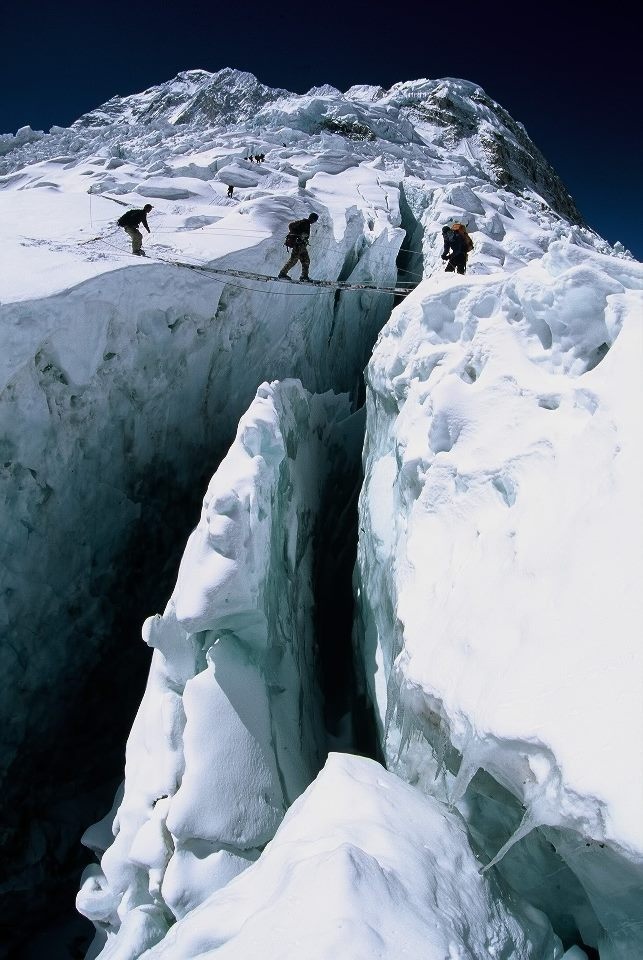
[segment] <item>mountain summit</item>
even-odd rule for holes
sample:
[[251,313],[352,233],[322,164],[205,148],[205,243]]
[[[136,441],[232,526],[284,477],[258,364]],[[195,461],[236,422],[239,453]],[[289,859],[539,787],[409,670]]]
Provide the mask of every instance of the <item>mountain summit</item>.
[[149,142],[149,127],[163,131],[167,125],[201,133],[222,126],[252,133],[284,124],[308,134],[324,131],[345,133],[355,139],[375,138],[401,145],[408,139],[419,145],[425,143],[429,130],[432,143],[465,155],[464,144],[495,184],[517,191],[527,185],[538,191],[551,207],[579,224],[583,220],[560,180],[520,124],[473,83],[457,79],[409,81],[395,84],[389,91],[370,86],[353,86],[344,94],[330,86],[316,88],[301,96],[263,85],[252,74],[227,67],[213,74],[203,70],[184,71],[172,80],[128,97],[116,97],[77,120],[68,131],[56,128],[47,136],[43,135],[40,148],[20,153],[20,139],[0,170],[7,173],[30,157],[51,157],[70,148],[88,155],[96,151],[101,138],[123,145],[139,137]]

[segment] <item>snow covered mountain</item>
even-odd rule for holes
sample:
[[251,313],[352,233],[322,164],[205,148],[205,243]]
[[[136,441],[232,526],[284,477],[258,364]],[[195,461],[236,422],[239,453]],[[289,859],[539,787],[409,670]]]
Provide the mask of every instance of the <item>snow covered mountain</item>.
[[[292,93],[268,89],[247,72],[195,70],[135,96],[115,98],[65,129],[0,136],[0,235],[8,269],[0,279],[2,540],[4,854],[15,865],[1,892],[15,919],[5,923],[7,944],[28,940],[26,917],[40,916],[38,934],[62,912],[80,828],[103,806],[137,680],[147,663],[131,639],[138,626],[153,653],[147,686],[129,737],[124,785],[111,812],[83,837],[100,861],[85,870],[77,907],[97,928],[90,956],[110,960],[223,956],[309,957],[548,958],[634,960],[643,953],[643,759],[631,743],[643,727],[640,691],[641,449],[639,424],[643,268],[590,231],[553,170],[519,125],[474,83],[453,79]],[[288,222],[312,212],[320,216],[311,233],[311,276],[353,285],[345,289],[261,281],[224,271],[277,276]],[[475,245],[465,277],[443,273],[441,226],[465,221]],[[145,259],[133,257],[115,218],[143,202],[153,202]],[[401,302],[366,285],[415,287]],[[201,518],[184,545],[206,485]]]

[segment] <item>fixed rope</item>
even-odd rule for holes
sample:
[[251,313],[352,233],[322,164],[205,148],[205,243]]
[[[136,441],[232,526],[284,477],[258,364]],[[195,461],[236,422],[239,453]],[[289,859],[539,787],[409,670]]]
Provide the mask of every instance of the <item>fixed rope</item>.
[[[269,290],[264,292],[282,295],[308,295],[320,290],[325,291],[335,290],[380,293],[395,296],[405,296],[415,288],[416,284],[402,282],[393,287],[375,283],[362,283],[345,281],[313,280],[303,282],[279,279],[274,276],[231,268],[214,267],[156,256],[145,258],[150,262],[157,262],[203,273],[220,282],[229,282],[234,279],[239,279],[292,286],[296,284],[299,290],[281,291]],[[120,232],[117,230],[103,236],[98,236],[81,242],[82,245],[101,241],[124,256],[131,256],[115,244],[109,242],[109,238]],[[244,289],[250,289],[237,284]]]

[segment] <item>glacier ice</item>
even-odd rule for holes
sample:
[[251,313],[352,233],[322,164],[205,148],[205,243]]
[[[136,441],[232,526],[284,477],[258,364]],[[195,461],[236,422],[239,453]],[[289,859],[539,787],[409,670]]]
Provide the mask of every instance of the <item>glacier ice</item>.
[[[466,277],[445,293],[433,279],[400,306],[381,335],[368,369],[365,481],[360,504],[359,587],[362,604],[360,642],[389,763],[403,776],[426,785],[468,816],[479,786],[478,771],[491,775],[524,809],[496,849],[484,845],[490,864],[501,864],[512,846],[537,827],[552,850],[551,864],[568,865],[585,897],[575,910],[588,942],[605,956],[635,957],[643,944],[640,801],[643,771],[628,747],[628,736],[643,720],[637,689],[643,666],[634,626],[640,619],[641,450],[639,438],[642,267],[556,240],[545,255],[504,278]],[[538,883],[537,870],[520,878],[512,867],[505,871],[519,890]],[[477,803],[476,830],[483,832],[484,803]]]
[[204,500],[201,519],[187,543],[174,592],[163,615],[147,619],[143,636],[154,652],[148,686],[128,743],[124,795],[116,816],[113,841],[102,856],[100,872],[90,866],[78,896],[78,907],[106,938],[105,957],[131,940],[127,921],[132,911],[146,907],[145,917],[160,915],[166,924],[192,911],[206,897],[252,863],[275,832],[288,807],[310,783],[323,761],[324,742],[320,695],[316,684],[313,621],[314,544],[325,486],[341,479],[342,422],[351,414],[346,395],[308,394],[297,380],[263,385],[238,426],[236,439],[212,479]]
[[[6,855],[25,873],[20,885],[33,911],[43,860],[31,854],[44,842],[61,870],[78,844],[64,817],[58,818],[58,772],[64,769],[73,805],[81,795],[96,818],[104,804],[95,794],[97,770],[105,767],[109,791],[120,726],[124,736],[133,679],[146,667],[137,651],[128,652],[137,631],[129,626],[167,598],[177,556],[171,544],[186,533],[208,477],[233,437],[236,424],[263,380],[298,376],[311,391],[355,391],[373,342],[390,309],[391,298],[362,293],[352,305],[330,293],[276,295],[255,284],[223,283],[150,257],[142,273],[110,232],[121,209],[95,189],[117,196],[150,182],[127,161],[111,154],[127,152],[91,124],[86,130],[56,132],[46,139],[46,150],[59,143],[49,160],[33,157],[0,181],[1,239],[10,269],[3,274],[1,286],[0,412],[3,540],[0,544],[3,700],[2,769],[9,785],[2,799],[7,835]],[[243,153],[244,132],[236,134],[240,149],[171,154],[174,145],[159,146],[156,129],[146,164],[156,166],[161,151],[170,163],[199,166],[199,176],[190,178],[191,201],[156,201],[155,252],[189,263],[208,259],[275,274],[283,261],[282,240],[286,223],[313,203],[322,215],[315,253],[316,269],[324,275],[374,276],[391,284],[403,231],[384,216],[372,218],[376,197],[355,201],[353,187],[311,183],[315,198],[299,196],[296,176],[266,173],[268,191],[229,206],[215,191],[226,181],[202,179],[205,167],[223,171]],[[123,701],[123,712],[114,720],[96,710],[87,717],[83,702],[102,693]],[[203,133],[184,126],[176,130],[179,142],[186,135],[203,148]],[[86,759],[75,766],[64,744],[72,738]],[[8,774],[17,764],[32,784],[25,798],[21,779]],[[69,709],[58,709],[63,685],[70,691]],[[99,234],[107,237],[99,246],[79,242]],[[4,163],[14,165],[23,146],[7,155]],[[166,183],[172,184],[173,166],[164,166]],[[106,743],[95,752],[101,725]],[[365,170],[364,179],[376,183],[377,173]],[[387,196],[394,205],[396,186],[387,187]]]
[[[613,248],[589,230],[554,172],[518,124],[474,83],[452,79],[411,81],[392,87],[315,88],[301,97],[265,87],[248,73],[195,71],[133,97],[115,98],[69,128],[0,138],[0,237],[10,268],[0,280],[0,470],[3,480],[2,586],[4,738],[6,852],[18,864],[6,888],[18,915],[33,912],[46,863],[64,862],[71,834],[54,779],[67,729],[58,705],[63,685],[80,713],[99,666],[120,695],[135,668],[123,626],[169,596],[176,546],[192,523],[181,503],[196,497],[238,433],[212,480],[166,610],[146,620],[142,635],[153,656],[147,686],[129,741],[124,785],[111,812],[83,838],[102,862],[87,869],[78,902],[100,931],[89,957],[162,956],[204,937],[208,948],[242,956],[253,930],[278,954],[286,931],[322,954],[341,922],[333,952],[395,957],[405,944],[445,956],[561,956],[562,948],[541,915],[548,916],[570,959],[633,960],[641,954],[641,766],[627,745],[641,724],[636,630],[641,519],[637,492],[641,269],[619,245]],[[373,704],[381,757],[398,779],[363,760],[334,757],[315,781],[327,751],[318,669],[332,681],[336,620],[314,608],[346,605],[345,590],[348,522],[340,504],[363,422],[361,370],[381,329],[366,383],[366,437],[355,587],[355,664],[360,700]],[[312,240],[313,276],[419,285],[388,320],[392,299],[225,280],[191,270],[204,263],[274,274],[283,261],[281,239],[288,221],[313,209],[321,215]],[[476,245],[466,277],[446,277],[440,261],[441,226],[449,216],[466,220]],[[136,206],[155,198],[147,262],[134,262],[114,222],[122,204]],[[89,795],[110,748],[66,760],[74,803]],[[415,807],[436,827],[425,847],[401,827],[399,812]],[[345,689],[335,700],[330,741],[352,748]],[[334,896],[320,922],[313,882],[323,875]],[[429,876],[438,914],[417,902]],[[21,804],[18,763],[36,785]],[[249,151],[267,154],[261,167],[245,161]],[[396,818],[383,800],[386,788],[395,796]]]

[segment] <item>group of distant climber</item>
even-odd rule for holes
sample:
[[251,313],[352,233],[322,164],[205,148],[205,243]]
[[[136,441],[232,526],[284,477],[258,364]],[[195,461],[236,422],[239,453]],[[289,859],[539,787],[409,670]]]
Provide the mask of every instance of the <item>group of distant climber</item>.
[[[288,274],[298,261],[301,265],[300,281],[309,282],[310,257],[307,249],[310,237],[310,227],[320,219],[316,213],[312,213],[306,218],[290,222],[284,245],[290,252],[290,257],[278,273],[278,279],[291,279]],[[468,254],[473,250],[473,243],[464,224],[457,222],[452,222],[442,228],[443,244],[442,260],[446,262],[446,272],[466,273]],[[140,210],[128,210],[116,223],[125,230],[132,242],[132,254],[140,256],[145,256],[142,246],[142,235],[138,227],[143,226],[150,233],[146,215],[154,208],[148,203]],[[234,187],[229,185],[227,196],[232,197]]]
[[251,155],[246,158],[250,162],[263,163],[265,160],[265,154],[261,153],[262,154],[257,154]]

